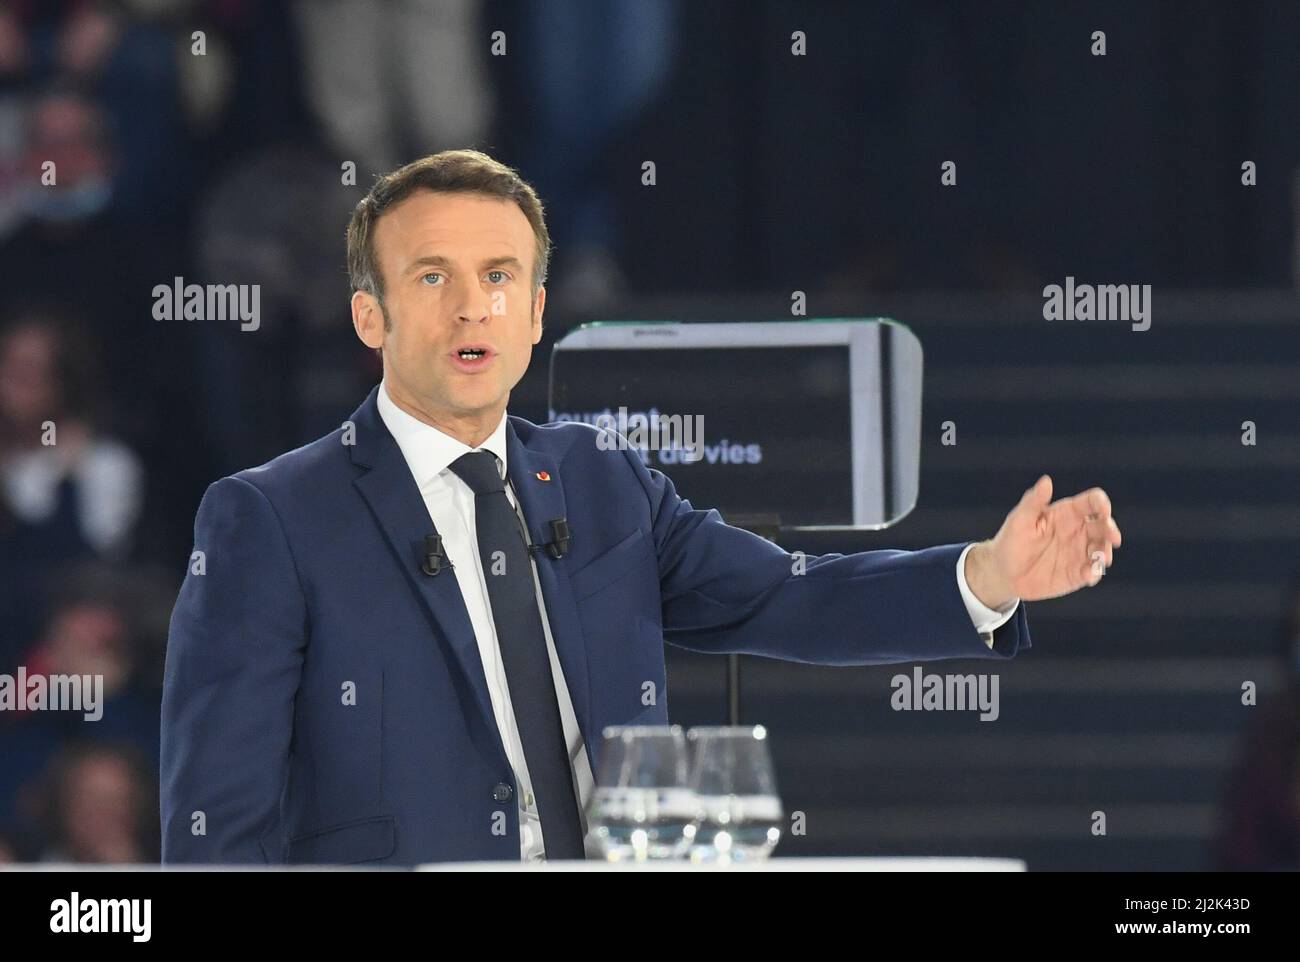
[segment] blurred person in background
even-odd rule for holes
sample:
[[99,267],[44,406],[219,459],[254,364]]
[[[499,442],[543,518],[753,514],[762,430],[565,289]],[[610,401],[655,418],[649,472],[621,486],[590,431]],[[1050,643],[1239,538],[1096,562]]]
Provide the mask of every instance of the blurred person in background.
[[156,863],[159,857],[155,824],[156,812],[152,805],[153,780],[141,756],[134,748],[109,742],[77,744],[63,750],[51,765],[38,794],[37,806],[43,816],[47,836],[38,861],[113,864]]
[[[27,243],[51,247],[76,242],[85,243],[96,231],[107,234],[108,222],[99,216],[108,211],[114,199],[114,174],[117,168],[109,121],[100,104],[69,86],[49,88],[28,103],[20,174],[22,181],[21,209],[25,215],[18,238]],[[22,282],[23,276],[15,273],[15,279]]]
[[12,515],[31,525],[57,525],[56,516],[65,510],[73,522],[67,533],[80,543],[69,555],[90,553],[109,558],[122,558],[128,551],[132,527],[140,512],[139,488],[142,472],[138,461],[126,446],[96,430],[91,413],[94,374],[83,333],[76,321],[38,310],[18,317],[0,333],[0,464],[5,505]]
[[[24,659],[29,673],[93,676],[102,680],[102,716],[92,724],[96,737],[112,737],[135,745],[147,756],[156,757],[158,744],[159,674],[156,655],[161,645],[157,636],[158,596],[151,602],[148,597],[149,586],[138,573],[126,574],[91,567],[68,573],[64,597],[57,603],[39,642]],[[76,712],[46,715],[61,724],[67,736],[85,736],[88,724]],[[154,636],[146,629],[151,608],[154,612]]]
[[6,656],[0,664],[11,665],[15,647],[29,641],[44,585],[66,563],[94,558],[121,560],[127,556],[142,503],[143,468],[135,454],[123,443],[101,432],[96,420],[103,412],[87,343],[74,320],[40,307],[16,316],[0,330],[0,655]]
[[1296,576],[1290,590],[1282,640],[1282,680],[1277,689],[1259,693],[1259,706],[1250,709],[1253,717],[1246,730],[1224,794],[1217,835],[1213,843],[1212,860],[1215,869],[1230,871],[1300,871],[1300,575]]
[[[553,0],[524,6],[528,42],[521,45],[529,93],[534,99],[534,126],[520,166],[530,170],[534,184],[552,211],[559,280],[551,297],[554,307],[588,312],[609,305],[626,290],[626,278],[619,264],[620,220],[614,197],[616,187],[608,180],[610,145],[618,135],[636,126],[639,117],[668,83],[680,13],[676,0],[613,0],[594,4],[586,0]],[[628,178],[641,176],[638,169],[626,172]]]
[[446,146],[477,145],[487,132],[494,104],[485,64],[490,37],[481,23],[481,0],[395,0],[379,5],[369,0],[298,0],[294,8],[301,37],[306,94],[334,152],[356,163],[359,185],[398,166],[405,155],[431,153]]

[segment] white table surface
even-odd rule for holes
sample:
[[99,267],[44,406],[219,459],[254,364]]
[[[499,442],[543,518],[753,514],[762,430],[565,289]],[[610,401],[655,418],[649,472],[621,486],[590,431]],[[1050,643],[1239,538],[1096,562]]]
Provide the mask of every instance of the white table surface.
[[733,864],[694,864],[683,861],[665,860],[613,863],[594,860],[575,860],[540,862],[479,862],[435,863],[418,866],[418,871],[512,871],[517,872],[630,871],[747,872],[751,871],[874,872],[1022,872],[1028,869],[1023,860],[1000,858],[902,857],[828,857],[824,858],[775,858],[764,861]]

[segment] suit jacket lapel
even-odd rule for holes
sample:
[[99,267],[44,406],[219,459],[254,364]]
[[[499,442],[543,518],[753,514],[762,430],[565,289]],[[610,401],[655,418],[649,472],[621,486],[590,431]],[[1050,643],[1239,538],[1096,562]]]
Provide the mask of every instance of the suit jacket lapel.
[[[507,420],[507,472],[528,526],[531,542],[538,546],[534,556],[551,631],[575,713],[590,753],[593,744],[589,730],[590,698],[587,657],[584,638],[565,563],[549,557],[541,546],[551,540],[550,520],[568,518],[563,483],[556,461],[550,455],[528,448],[519,438],[512,419]],[[574,539],[582,537],[581,530],[571,533]]]
[[435,530],[417,485],[399,448],[379,415],[376,402],[377,386],[352,416],[356,438],[351,450],[353,462],[368,470],[354,482],[386,536],[408,581],[423,601],[428,613],[446,638],[492,738],[492,744],[502,759],[506,757],[498,732],[475,635],[455,575],[428,576],[420,568],[424,555],[424,537]]

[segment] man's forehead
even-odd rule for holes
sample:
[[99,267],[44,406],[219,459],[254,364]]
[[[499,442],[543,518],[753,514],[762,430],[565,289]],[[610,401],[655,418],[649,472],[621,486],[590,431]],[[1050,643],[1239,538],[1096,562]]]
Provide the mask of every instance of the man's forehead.
[[394,256],[433,254],[454,257],[459,253],[478,255],[512,254],[522,257],[522,253],[531,243],[531,226],[518,206],[509,200],[473,194],[451,194],[420,191],[404,200],[381,216],[376,227],[376,244],[390,248]]

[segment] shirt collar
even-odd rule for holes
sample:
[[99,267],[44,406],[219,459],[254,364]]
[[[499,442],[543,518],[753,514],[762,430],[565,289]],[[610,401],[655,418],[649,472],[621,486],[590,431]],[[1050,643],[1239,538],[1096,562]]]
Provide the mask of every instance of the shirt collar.
[[379,415],[397,443],[421,491],[425,489],[462,455],[477,450],[487,450],[496,455],[503,479],[507,473],[506,416],[504,412],[495,430],[478,448],[472,448],[438,429],[419,420],[396,405],[387,392],[386,383],[382,381],[376,398]]

